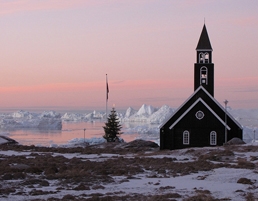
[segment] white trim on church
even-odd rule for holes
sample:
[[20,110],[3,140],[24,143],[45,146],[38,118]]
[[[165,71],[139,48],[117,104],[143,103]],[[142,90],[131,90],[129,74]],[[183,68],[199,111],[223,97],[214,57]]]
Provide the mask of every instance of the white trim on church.
[[[212,96],[210,94],[203,86],[199,86],[189,98],[181,105],[179,107],[175,112],[164,121],[164,123],[163,123],[158,127],[161,128],[176,114],[190,99],[197,93],[198,93],[198,91],[202,89],[219,107],[223,110],[224,110],[224,107]],[[239,122],[237,122],[233,116],[228,112],[227,111],[227,116],[229,116],[241,129],[242,127]],[[224,122],[223,125],[225,125],[225,122],[223,121]],[[206,102],[205,104],[207,105]],[[216,113],[215,114],[218,116]]]
[[226,124],[216,113],[216,112],[213,111],[205,102],[205,101],[200,98],[198,98],[183,114],[178,118],[177,119],[169,128],[170,129],[172,129],[187,113],[188,115],[188,113],[196,104],[200,102],[215,116],[223,125],[227,127],[228,130],[231,130],[231,128],[227,125]]

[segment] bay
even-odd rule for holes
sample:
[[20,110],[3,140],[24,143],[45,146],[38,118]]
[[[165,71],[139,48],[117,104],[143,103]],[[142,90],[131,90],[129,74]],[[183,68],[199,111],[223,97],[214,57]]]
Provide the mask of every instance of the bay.
[[[94,138],[101,138],[104,134],[103,126],[105,125],[103,121],[95,121],[91,122],[62,122],[62,130],[50,130],[28,129],[4,130],[1,132],[7,132],[9,137],[15,140],[20,144],[25,145],[48,146],[53,144],[60,145],[64,145],[74,138],[78,138],[82,139],[87,138],[87,139]],[[137,138],[140,134],[134,133],[126,133],[121,135],[125,142],[129,142]],[[85,133],[84,131],[85,128]]]

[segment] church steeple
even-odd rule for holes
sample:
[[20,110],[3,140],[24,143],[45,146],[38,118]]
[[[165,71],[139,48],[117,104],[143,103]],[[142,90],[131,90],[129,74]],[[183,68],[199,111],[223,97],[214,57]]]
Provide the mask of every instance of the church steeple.
[[201,35],[200,36],[199,41],[196,48],[197,52],[199,50],[211,50],[212,52],[212,48],[209,38],[205,24],[204,24]]
[[196,90],[200,85],[204,87],[213,97],[214,95],[214,65],[212,62],[212,47],[209,38],[207,30],[205,24],[204,24],[196,49],[197,52],[196,59],[194,74],[194,90]]

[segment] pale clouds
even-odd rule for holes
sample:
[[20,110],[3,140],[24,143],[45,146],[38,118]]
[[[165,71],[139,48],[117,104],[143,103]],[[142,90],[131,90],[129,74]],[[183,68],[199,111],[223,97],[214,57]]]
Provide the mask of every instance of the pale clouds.
[[39,1],[31,0],[15,0],[11,1],[1,1],[0,4],[0,15],[12,14],[16,13],[32,11],[49,10],[58,10],[72,8],[78,8],[81,6],[92,6],[97,5],[96,1],[86,0],[88,1],[80,0],[71,0],[73,1],[67,0],[54,0],[56,1],[50,0]]

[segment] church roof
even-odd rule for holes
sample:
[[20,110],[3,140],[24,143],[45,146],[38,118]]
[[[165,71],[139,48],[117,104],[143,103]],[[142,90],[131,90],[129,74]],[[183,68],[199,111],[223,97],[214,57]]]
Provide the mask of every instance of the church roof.
[[201,35],[200,36],[199,41],[197,45],[196,50],[205,49],[212,50],[211,44],[209,38],[205,24],[204,24]]
[[215,117],[225,126],[226,126],[229,131],[231,129],[216,113],[204,100],[201,99],[203,98],[198,98],[183,114],[168,128],[172,129],[187,113],[198,103],[201,102]]
[[[187,114],[187,112],[199,102],[203,103],[208,110],[220,121],[223,122],[224,120],[225,111],[222,105],[212,96],[210,94],[202,85],[201,86],[197,88],[191,96],[169,117],[160,125],[159,124],[159,128],[161,128],[166,124],[172,121],[171,125],[169,125],[170,129],[178,122],[178,119],[180,119]],[[242,129],[242,127],[240,123],[236,121],[234,117],[228,112],[227,111],[227,115],[229,119],[235,123],[238,127]],[[221,124],[225,125],[225,122]]]

